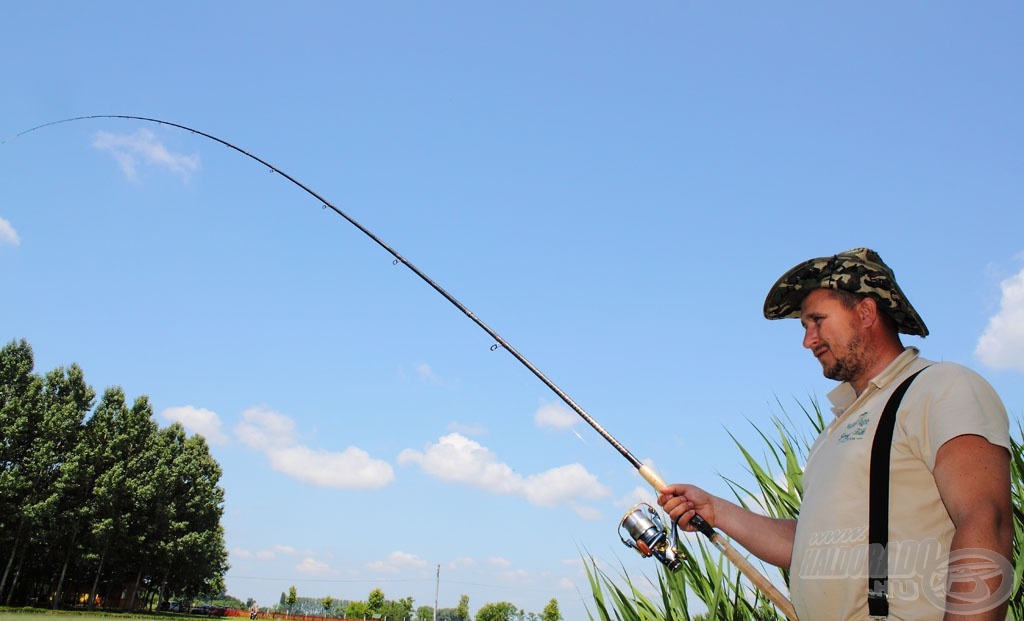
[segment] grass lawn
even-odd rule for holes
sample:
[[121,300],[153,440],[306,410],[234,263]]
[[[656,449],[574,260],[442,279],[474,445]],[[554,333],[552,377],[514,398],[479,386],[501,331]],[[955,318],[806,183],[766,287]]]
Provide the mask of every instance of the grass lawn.
[[89,617],[99,619],[111,619],[115,618],[126,619],[161,619],[165,621],[171,618],[178,618],[191,621],[196,618],[185,615],[170,615],[158,613],[147,613],[138,611],[130,612],[98,611],[57,611],[29,608],[23,609],[6,609],[0,610],[0,621],[72,621],[78,618]]

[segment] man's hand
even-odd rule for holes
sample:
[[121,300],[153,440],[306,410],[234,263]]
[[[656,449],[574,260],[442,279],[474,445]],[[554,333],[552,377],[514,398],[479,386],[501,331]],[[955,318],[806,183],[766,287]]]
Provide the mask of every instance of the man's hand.
[[760,559],[788,570],[791,563],[796,521],[772,518],[751,512],[732,502],[710,494],[699,487],[687,484],[672,484],[659,489],[658,503],[675,523],[678,519],[678,526],[688,532],[697,530],[688,523],[698,513],[711,527],[719,529]]
[[713,502],[714,497],[698,487],[685,484],[673,484],[661,489],[657,502],[669,516],[672,522],[677,523],[680,528],[688,532],[692,532],[696,530],[689,522],[698,513],[712,527],[716,527],[716,514]]

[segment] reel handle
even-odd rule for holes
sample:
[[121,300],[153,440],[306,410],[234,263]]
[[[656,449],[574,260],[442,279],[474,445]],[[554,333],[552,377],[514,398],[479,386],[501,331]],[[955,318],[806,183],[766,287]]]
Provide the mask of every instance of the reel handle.
[[[744,575],[774,603],[789,621],[798,621],[795,610],[791,602],[761,573],[722,536],[699,515],[695,515],[689,523],[709,539],[711,543],[723,553],[740,571]],[[642,477],[659,493],[667,484],[653,469],[646,465],[640,465],[638,470]]]

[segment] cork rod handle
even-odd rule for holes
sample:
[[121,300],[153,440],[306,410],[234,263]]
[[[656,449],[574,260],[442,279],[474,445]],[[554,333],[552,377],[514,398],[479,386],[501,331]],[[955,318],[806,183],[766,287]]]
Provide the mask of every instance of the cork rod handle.
[[[690,522],[698,531],[707,536],[711,543],[723,553],[739,570],[746,577],[762,592],[766,595],[785,616],[790,621],[798,621],[796,613],[792,604],[775,586],[742,555],[719,533],[700,516],[696,515]],[[638,470],[642,477],[659,493],[667,484],[653,469],[646,465],[641,465]]]

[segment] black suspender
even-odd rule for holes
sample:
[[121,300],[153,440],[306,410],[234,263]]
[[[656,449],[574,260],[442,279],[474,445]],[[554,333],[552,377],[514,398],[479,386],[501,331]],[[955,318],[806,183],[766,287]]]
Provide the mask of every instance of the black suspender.
[[869,499],[868,596],[869,614],[873,617],[888,617],[888,551],[889,485],[891,448],[897,411],[905,393],[912,382],[921,371],[919,370],[900,384],[889,398],[880,417],[873,440],[870,459],[870,486]]

